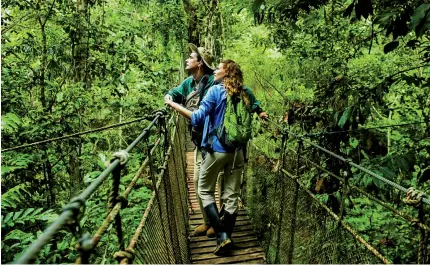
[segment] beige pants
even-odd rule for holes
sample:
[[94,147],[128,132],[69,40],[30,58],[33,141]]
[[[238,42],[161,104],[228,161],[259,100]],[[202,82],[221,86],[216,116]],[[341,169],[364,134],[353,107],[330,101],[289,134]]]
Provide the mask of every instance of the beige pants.
[[244,165],[244,159],[242,150],[235,153],[217,153],[219,152],[208,153],[201,164],[199,181],[198,182],[198,193],[202,201],[202,206],[205,207],[210,204],[215,202],[215,189],[218,176],[220,171],[224,171],[223,181],[220,180],[219,186],[223,186],[222,193],[222,201],[225,205],[225,210],[232,214],[236,213],[238,210],[238,201],[240,190],[241,175]]
[[202,154],[197,147],[196,149],[195,147],[194,156],[194,174],[193,178],[195,190],[196,197],[199,204],[200,209],[202,213],[204,222],[205,224],[209,224],[209,220],[207,217],[206,213],[205,213],[201,198],[199,196],[198,190],[199,190],[198,186],[198,182],[199,178],[201,165],[202,161]]
[[[209,224],[209,221],[203,207],[202,201],[198,193],[198,181],[200,173],[200,169],[202,160],[202,155],[200,151],[196,148],[194,152],[194,175],[193,179],[194,183],[196,197],[199,204],[200,209],[202,213],[204,221],[205,224]],[[224,191],[224,172],[220,171],[217,182],[217,188],[219,196],[219,204],[221,208],[224,203],[222,198]]]

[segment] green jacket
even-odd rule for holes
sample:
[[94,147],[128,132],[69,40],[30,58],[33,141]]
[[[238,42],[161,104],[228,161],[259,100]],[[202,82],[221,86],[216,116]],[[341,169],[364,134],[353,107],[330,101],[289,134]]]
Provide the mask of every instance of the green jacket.
[[[194,89],[196,85],[193,76],[187,78],[178,86],[169,91],[168,94],[172,96],[173,101],[177,103],[184,104],[187,97]],[[262,112],[260,105],[261,103],[255,97],[250,88],[246,87],[244,88],[250,99],[250,102],[254,102],[252,106],[252,111],[258,114]],[[211,86],[215,85],[214,76],[213,74],[209,76],[208,81],[206,85],[203,89],[203,98]]]

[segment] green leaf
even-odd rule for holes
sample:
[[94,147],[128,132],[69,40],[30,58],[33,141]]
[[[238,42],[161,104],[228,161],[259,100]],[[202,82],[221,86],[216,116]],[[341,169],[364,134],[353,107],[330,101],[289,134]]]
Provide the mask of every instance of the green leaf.
[[8,222],[12,217],[14,213],[13,212],[9,212],[11,213],[6,214],[5,219],[4,217],[3,221],[4,224],[8,223]]
[[9,173],[11,173],[18,169],[24,168],[23,167],[7,166],[1,166],[1,175],[2,177]]
[[340,128],[344,128],[343,127],[348,119],[350,118],[351,114],[351,107],[347,107],[343,113],[343,114],[339,120],[338,125]]
[[365,150],[360,150],[360,153],[368,160],[369,160],[369,156],[363,151]]
[[16,211],[13,217],[13,220],[17,220],[17,218],[19,218],[22,213],[22,211],[18,211],[17,213]]
[[56,100],[59,102],[63,101],[63,94],[64,93],[60,92],[56,95]]
[[384,53],[386,54],[392,51],[398,47],[399,46],[399,42],[398,41],[394,41],[392,42],[391,42],[385,45],[384,48]]
[[359,142],[357,139],[352,137],[351,139],[350,137],[349,143],[352,148],[356,148],[358,146]]
[[32,214],[33,217],[37,215],[38,214],[43,211],[43,208],[39,208],[35,210]]
[[28,214],[34,210],[34,208],[29,208],[26,210],[25,211],[21,218],[23,218],[27,216],[28,215],[30,215]]
[[426,16],[427,16],[430,9],[430,4],[422,4],[415,10],[411,18],[411,20],[410,25],[411,29],[415,31],[418,37],[422,36],[419,34],[420,30],[420,25],[423,26],[425,21]]
[[384,177],[391,180],[395,179],[396,175],[393,171],[385,167],[380,167],[379,169],[383,174]]
[[8,233],[4,239],[4,241],[11,240],[11,239],[14,240],[26,241],[27,242],[33,238],[33,236],[31,233],[27,233],[22,231],[18,229],[14,229],[16,230],[13,230],[9,233]]

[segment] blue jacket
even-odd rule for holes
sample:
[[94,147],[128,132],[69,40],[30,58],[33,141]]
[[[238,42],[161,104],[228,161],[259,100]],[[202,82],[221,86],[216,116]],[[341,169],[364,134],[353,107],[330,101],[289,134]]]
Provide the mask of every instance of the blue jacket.
[[[201,102],[199,108],[192,113],[191,122],[192,126],[204,124],[203,134],[201,147],[206,147],[208,137],[212,137],[212,148],[215,152],[226,153],[227,151],[222,145],[219,141],[217,137],[213,134],[214,128],[218,128],[223,120],[224,112],[226,107],[226,103],[227,95],[223,84],[218,84],[220,85],[215,85],[210,88],[209,89],[206,95]],[[249,88],[245,87],[244,89],[249,96],[249,102],[252,107],[252,112],[258,112],[260,102],[256,100],[254,96]]]
[[204,98],[201,102],[199,108],[192,113],[191,122],[192,126],[204,124],[203,136],[202,143],[202,148],[207,142],[208,137],[213,137],[212,139],[213,143],[212,147],[215,152],[227,153],[227,152],[218,140],[216,136],[212,134],[213,130],[221,124],[223,118],[224,112],[226,105],[226,92],[223,85],[215,85],[210,88]]

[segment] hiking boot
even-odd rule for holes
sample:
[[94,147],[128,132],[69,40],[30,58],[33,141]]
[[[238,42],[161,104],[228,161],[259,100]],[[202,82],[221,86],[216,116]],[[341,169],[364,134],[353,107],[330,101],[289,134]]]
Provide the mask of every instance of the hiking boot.
[[[214,229],[211,227],[207,230],[206,235],[208,238],[212,238],[216,237],[216,235]],[[223,205],[219,214],[221,221],[221,223],[223,219],[223,215],[225,211],[225,205]]]
[[214,238],[216,235],[214,230],[213,227],[210,227],[206,232],[206,236],[209,238]]
[[210,225],[206,224],[203,224],[195,228],[194,233],[193,231],[194,236],[198,236],[203,235],[210,229],[211,229]]
[[204,209],[210,222],[211,226],[214,230],[216,235],[217,243],[217,245],[214,251],[215,256],[216,255],[221,255],[225,254],[228,250],[228,247],[231,243],[231,241],[224,229],[223,225],[219,217],[219,215],[217,207],[215,203],[211,204],[207,205]]
[[236,221],[237,217],[237,213],[233,214],[228,213],[230,212],[225,211],[223,221],[224,228],[229,238],[233,237],[232,236],[233,231]]

